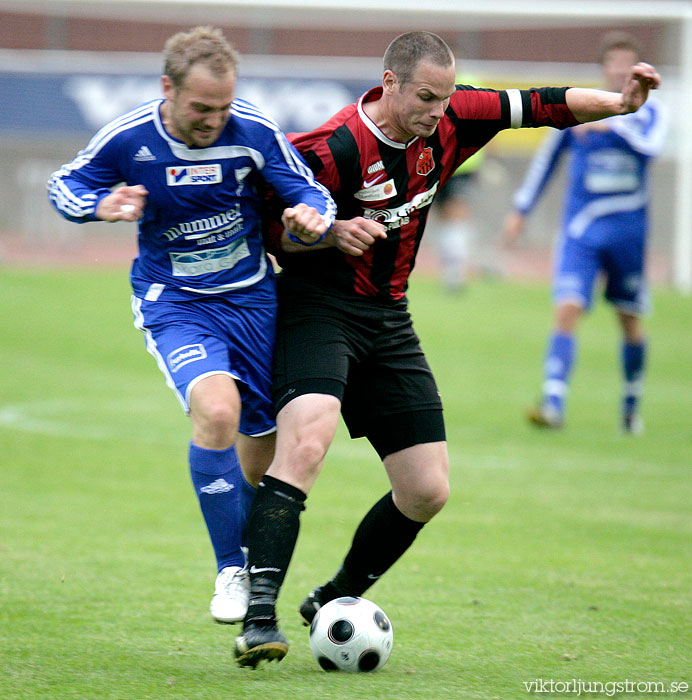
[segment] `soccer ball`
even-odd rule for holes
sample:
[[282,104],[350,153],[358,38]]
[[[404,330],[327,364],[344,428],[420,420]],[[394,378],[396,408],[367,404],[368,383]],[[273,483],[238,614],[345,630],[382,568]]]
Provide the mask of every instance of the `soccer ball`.
[[391,653],[393,641],[393,632],[391,623],[385,613],[372,601],[357,597],[341,597],[327,603],[319,609],[311,624],[310,633],[310,645],[313,655],[323,670],[330,671],[368,672],[378,670],[386,663]]

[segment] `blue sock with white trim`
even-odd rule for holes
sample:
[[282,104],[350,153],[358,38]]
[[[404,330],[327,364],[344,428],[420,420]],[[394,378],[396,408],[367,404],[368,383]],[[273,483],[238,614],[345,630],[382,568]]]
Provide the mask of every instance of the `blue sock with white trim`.
[[564,412],[568,390],[569,378],[576,354],[576,340],[574,335],[557,331],[555,331],[550,335],[544,366],[543,400],[560,413]]
[[623,416],[631,416],[636,414],[641,396],[647,346],[645,341],[638,343],[631,343],[624,341],[621,348],[621,359],[624,382],[623,401],[622,406]]
[[222,451],[202,448],[190,442],[189,453],[190,474],[211,541],[217,562],[218,571],[228,566],[245,566],[245,556],[241,549],[244,540],[249,509],[255,490],[245,480],[234,445]]

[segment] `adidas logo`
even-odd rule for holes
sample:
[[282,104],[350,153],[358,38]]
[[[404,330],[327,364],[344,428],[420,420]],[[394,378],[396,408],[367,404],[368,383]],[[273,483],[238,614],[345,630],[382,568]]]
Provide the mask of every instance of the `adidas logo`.
[[224,478],[220,478],[208,485],[200,489],[200,492],[211,495],[215,494],[224,493],[230,491],[234,488],[234,485],[227,483]]
[[134,156],[134,161],[147,161],[156,160],[156,158],[147,146],[143,144],[139,149]]

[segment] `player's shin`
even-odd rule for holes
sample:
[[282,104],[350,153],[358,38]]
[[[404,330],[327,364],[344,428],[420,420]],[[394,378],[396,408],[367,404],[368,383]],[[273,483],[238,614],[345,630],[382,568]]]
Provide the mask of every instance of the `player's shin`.
[[305,508],[304,504],[306,496],[302,491],[278,479],[265,475],[260,484],[250,512],[247,534],[247,542],[249,550],[250,600],[245,624],[276,624],[276,601],[293,554],[299,531],[301,513]]
[[355,533],[351,547],[341,568],[326,587],[325,595],[331,590],[337,595],[348,595],[361,596],[371,586],[400,558],[411,545],[422,528],[424,523],[411,520],[396,507],[390,491],[372,507],[361,522]]
[[576,340],[573,334],[556,331],[550,337],[547,350],[544,369],[545,375],[543,388],[544,402],[560,415],[564,413],[571,371],[575,361],[576,351]]
[[243,567],[245,563],[245,556],[241,549],[242,539],[246,527],[249,492],[250,487],[245,480],[233,445],[225,450],[213,450],[202,448],[190,442],[189,453],[189,461],[191,478],[197,495],[217,561],[218,571],[231,566]]
[[247,524],[250,512],[257,490],[256,488],[249,484],[243,475],[240,492],[239,505],[242,513],[243,525],[241,529],[241,545],[245,548],[247,548]]
[[639,404],[641,397],[647,349],[646,341],[639,343],[622,342],[621,358],[624,382],[624,387],[622,405],[622,417],[625,424],[639,413]]

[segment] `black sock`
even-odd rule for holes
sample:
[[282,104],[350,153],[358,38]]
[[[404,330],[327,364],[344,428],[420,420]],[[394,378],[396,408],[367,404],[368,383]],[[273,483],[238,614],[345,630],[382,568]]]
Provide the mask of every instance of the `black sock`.
[[344,595],[360,596],[396,562],[410,546],[425,523],[414,521],[405,516],[394,504],[391,491],[371,508],[362,521],[357,529],[350,549],[341,568],[329,583],[323,587],[326,598],[332,595],[336,597]]
[[302,491],[282,481],[269,476],[264,476],[256,494],[249,516],[247,534],[247,541],[249,552],[250,600],[246,621],[273,624],[276,618],[275,604],[295,547],[298,535],[300,522],[300,514],[305,508],[304,503],[306,496]]

